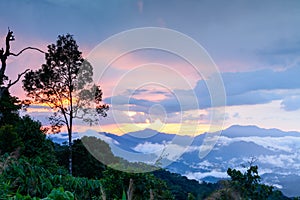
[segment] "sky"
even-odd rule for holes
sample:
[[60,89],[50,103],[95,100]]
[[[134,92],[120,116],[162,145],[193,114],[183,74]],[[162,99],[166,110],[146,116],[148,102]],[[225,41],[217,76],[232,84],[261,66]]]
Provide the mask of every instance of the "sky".
[[[177,55],[156,49],[145,49],[123,55],[110,64],[104,76],[95,78],[103,89],[105,102],[111,104],[111,110],[95,129],[118,134],[149,128],[168,133],[189,134],[198,134],[220,128],[226,128],[232,125],[254,125],[265,128],[276,128],[287,131],[300,131],[300,28],[300,1],[294,0],[287,1],[281,0],[250,1],[192,0],[188,1],[130,0],[91,1],[43,0],[38,1],[30,0],[0,0],[1,5],[0,20],[0,47],[3,46],[8,27],[13,30],[16,40],[12,44],[12,51],[16,52],[27,46],[35,46],[47,51],[47,45],[55,42],[58,35],[69,33],[74,36],[84,56],[88,59],[101,58],[116,53],[109,49],[102,55],[95,55],[97,45],[114,35],[134,28],[155,27],[166,28],[182,33],[202,46],[218,69],[226,94],[226,110],[211,106],[212,97],[207,84],[214,79],[201,76],[188,62]],[[36,52],[28,51],[17,58],[9,58],[7,73],[11,79],[15,79],[19,73],[28,68],[37,70],[44,62],[44,55]],[[46,124],[50,110],[40,105],[35,105],[28,109],[28,114]],[[19,83],[12,88],[11,92],[22,99],[26,96]],[[211,120],[215,112],[222,112],[219,119]],[[79,131],[87,127],[77,121],[77,127]],[[96,70],[102,70],[96,63],[94,67],[95,74],[99,75]]]

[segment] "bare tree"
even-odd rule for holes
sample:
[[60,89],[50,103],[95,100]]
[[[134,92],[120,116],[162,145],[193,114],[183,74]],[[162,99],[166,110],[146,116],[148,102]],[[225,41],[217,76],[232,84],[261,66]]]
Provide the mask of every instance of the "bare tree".
[[5,49],[3,48],[0,49],[0,58],[1,62],[0,75],[0,99],[5,91],[8,91],[10,87],[16,84],[20,79],[29,69],[27,69],[23,72],[19,74],[18,75],[17,79],[13,81],[9,79],[5,73],[7,66],[7,60],[10,56],[14,56],[16,57],[23,53],[24,51],[29,50],[35,50],[42,53],[46,53],[38,48],[32,47],[27,47],[16,53],[11,52],[11,48],[10,43],[15,40],[15,38],[12,31],[9,28],[5,40]]

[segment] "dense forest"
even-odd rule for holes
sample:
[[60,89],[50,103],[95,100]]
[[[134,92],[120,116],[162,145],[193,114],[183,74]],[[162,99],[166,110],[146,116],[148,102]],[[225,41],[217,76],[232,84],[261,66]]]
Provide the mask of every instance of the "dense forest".
[[[190,200],[201,199],[289,199],[273,187],[261,184],[257,166],[250,164],[245,173],[229,168],[227,172],[230,179],[214,183],[199,182],[168,171],[157,166],[151,166],[141,163],[131,163],[119,157],[114,156],[108,144],[95,137],[85,137],[76,140],[72,140],[72,121],[75,110],[69,110],[71,114],[67,115],[67,109],[59,102],[59,95],[66,94],[67,98],[72,96],[74,88],[72,84],[73,78],[64,83],[58,75],[72,70],[72,76],[78,79],[80,67],[86,66],[86,74],[92,75],[91,66],[84,61],[75,41],[71,35],[59,36],[56,43],[48,46],[48,51],[45,55],[46,63],[37,71],[29,71],[19,74],[17,80],[11,81],[5,73],[7,60],[11,56],[19,56],[24,50],[33,50],[42,51],[31,47],[23,49],[19,54],[10,53],[10,44],[14,39],[13,32],[9,30],[5,42],[5,49],[0,52],[1,61],[0,88],[1,86],[0,106],[0,199],[47,199],[51,200],[92,199],[122,199],[126,200],[141,199],[163,200],[172,199],[186,199]],[[32,102],[46,103],[50,98],[56,116],[68,117],[66,123],[59,123],[59,118],[51,118],[53,123],[51,128],[44,128],[40,122],[32,120],[29,116],[20,116],[19,111],[31,103],[27,101],[23,101],[10,94],[9,90],[25,73],[24,88]],[[69,141],[65,144],[57,144],[46,137],[49,132],[58,132],[62,126],[68,126]],[[104,165],[91,155],[83,144],[87,141],[96,145],[99,156],[105,157],[110,161],[109,165]],[[121,165],[129,171],[138,168],[155,168],[154,172],[144,173],[131,173],[115,170],[114,165]],[[98,86],[93,85],[89,88],[91,93],[96,93],[93,100],[100,103],[102,92]],[[108,108],[106,104],[99,104],[95,113],[105,117],[105,112]],[[85,100],[89,100],[88,89],[81,87],[84,83],[77,83]],[[37,90],[40,88],[45,89],[48,83],[49,88],[55,88],[63,83],[66,87],[59,87],[58,97],[52,90]],[[88,123],[92,122],[90,117],[81,113]],[[79,80],[90,81],[89,76]],[[71,60],[77,64],[66,65]],[[38,99],[38,95],[42,97],[48,97],[48,99]],[[71,104],[76,100],[69,99]],[[63,67],[69,67],[63,71]]]

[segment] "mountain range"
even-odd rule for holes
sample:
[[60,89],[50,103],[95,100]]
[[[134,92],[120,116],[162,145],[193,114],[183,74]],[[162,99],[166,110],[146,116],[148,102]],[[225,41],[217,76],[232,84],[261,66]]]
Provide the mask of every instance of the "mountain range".
[[[286,196],[300,196],[300,191],[298,186],[300,182],[300,132],[287,132],[276,129],[265,129],[254,126],[239,126],[235,125],[223,130],[220,136],[218,136],[214,146],[205,157],[199,156],[199,150],[206,147],[207,140],[207,136],[214,133],[206,133],[193,137],[182,135],[168,134],[149,129],[125,134],[120,136],[109,133],[102,132],[88,131],[84,133],[75,133],[73,137],[78,138],[85,135],[90,136],[95,136],[107,142],[116,156],[122,157],[130,161],[138,161],[153,164],[160,160],[160,164],[171,172],[175,172],[188,177],[190,179],[195,179],[199,181],[214,182],[219,180],[228,178],[226,171],[229,167],[243,171],[251,162],[259,167],[259,173],[262,178],[262,183],[272,185],[283,192]],[[48,136],[55,142],[60,143],[67,141],[67,134],[62,133]]]

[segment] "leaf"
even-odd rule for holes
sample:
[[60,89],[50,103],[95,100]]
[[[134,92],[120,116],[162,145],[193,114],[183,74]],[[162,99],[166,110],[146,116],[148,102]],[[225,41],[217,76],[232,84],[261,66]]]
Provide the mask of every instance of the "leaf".
[[122,196],[122,200],[128,200],[126,198],[126,194],[124,190],[123,191]]

